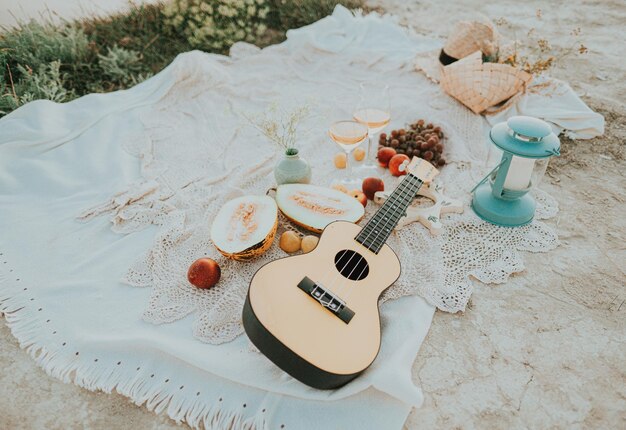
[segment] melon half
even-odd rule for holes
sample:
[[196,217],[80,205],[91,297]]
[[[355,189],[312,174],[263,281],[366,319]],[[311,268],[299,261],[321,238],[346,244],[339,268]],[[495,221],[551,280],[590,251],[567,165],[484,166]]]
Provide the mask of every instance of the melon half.
[[328,188],[304,184],[286,184],[278,186],[276,194],[276,201],[281,212],[289,219],[296,224],[311,231],[319,233],[331,222],[342,220],[356,223],[362,219],[365,213],[364,208],[358,200],[342,192]]
[[211,239],[218,251],[228,258],[236,260],[248,260],[258,256],[268,250],[272,243],[277,229],[278,221],[278,212],[276,203],[272,198],[265,196],[244,196],[231,200],[222,206],[215,218],[211,227]]

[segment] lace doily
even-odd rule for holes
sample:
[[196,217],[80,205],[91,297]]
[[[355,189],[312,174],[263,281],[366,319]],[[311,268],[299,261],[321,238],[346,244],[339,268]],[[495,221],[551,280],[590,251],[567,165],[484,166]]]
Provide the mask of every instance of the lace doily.
[[[469,203],[469,192],[488,170],[483,118],[473,114],[445,95],[422,75],[413,71],[412,53],[406,62],[365,55],[360,51],[335,53],[321,52],[307,46],[286,43],[263,50],[239,50],[250,54],[231,58],[194,52],[180,56],[173,65],[177,79],[169,92],[143,115],[145,134],[129,137],[127,150],[141,159],[143,182],[134,184],[105,203],[84,213],[82,219],[112,212],[113,231],[127,234],[154,224],[158,229],[153,247],[129,269],[125,281],[132,285],[152,288],[152,294],[143,316],[146,321],[158,324],[175,321],[195,312],[194,336],[203,341],[217,343],[230,341],[242,332],[241,311],[251,277],[261,265],[285,255],[275,242],[268,252],[254,261],[243,263],[224,259],[210,243],[209,230],[213,218],[223,203],[241,194],[263,194],[274,185],[272,170],[281,155],[242,119],[241,115],[262,112],[272,102],[284,106],[309,105],[312,114],[302,123],[301,154],[313,167],[313,183],[325,185],[338,173],[330,161],[337,148],[325,137],[328,124],[349,114],[349,105],[357,103],[359,80],[384,77],[391,85],[394,127],[421,117],[440,125],[446,134],[445,155],[448,162],[439,179],[448,195]],[[444,232],[435,238],[419,224],[412,224],[397,232],[387,241],[401,259],[402,275],[383,295],[382,301],[418,293],[441,310],[455,312],[464,310],[472,291],[472,277],[487,283],[504,283],[510,274],[524,269],[521,251],[544,252],[558,244],[555,232],[539,220],[554,216],[557,211],[556,201],[537,190],[537,220],[523,228],[500,228],[479,220],[467,206],[464,214],[443,216]],[[215,259],[222,268],[222,280],[212,290],[199,290],[187,283],[186,270],[193,261],[203,255]],[[294,227],[281,218],[277,235]],[[369,202],[366,217],[371,216],[378,207]],[[394,182],[388,175],[384,180],[388,187]]]

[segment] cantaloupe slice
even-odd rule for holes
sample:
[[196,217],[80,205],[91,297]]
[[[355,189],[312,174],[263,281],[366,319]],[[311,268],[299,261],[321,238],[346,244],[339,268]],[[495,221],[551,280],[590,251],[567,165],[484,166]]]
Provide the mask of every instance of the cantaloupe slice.
[[285,184],[278,186],[276,194],[276,201],[281,212],[294,223],[306,229],[319,233],[332,221],[343,220],[356,223],[364,217],[364,207],[355,198],[334,189],[304,184]]
[[221,254],[229,258],[237,260],[248,260],[258,256],[268,250],[272,243],[277,229],[278,217],[277,205],[271,197],[263,196],[243,196],[229,201],[220,209],[213,222],[210,233],[212,242]]

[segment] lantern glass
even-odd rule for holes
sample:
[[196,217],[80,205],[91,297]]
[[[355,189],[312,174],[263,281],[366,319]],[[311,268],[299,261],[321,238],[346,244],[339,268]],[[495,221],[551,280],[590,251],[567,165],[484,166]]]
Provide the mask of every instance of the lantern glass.
[[531,178],[531,184],[533,188],[538,187],[543,179],[549,162],[549,158],[542,158],[535,160],[534,166]]
[[509,166],[503,187],[505,189],[519,191],[528,189],[531,182],[531,178],[535,163],[535,159],[521,157],[513,155]]

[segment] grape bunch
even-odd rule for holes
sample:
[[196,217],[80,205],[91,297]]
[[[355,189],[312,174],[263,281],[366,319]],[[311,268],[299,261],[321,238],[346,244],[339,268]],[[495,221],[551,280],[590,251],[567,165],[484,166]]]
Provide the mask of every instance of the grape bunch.
[[404,128],[396,130],[392,130],[388,136],[386,133],[381,133],[379,139],[379,149],[386,147],[390,147],[394,149],[397,154],[404,154],[410,157],[415,156],[419,157],[427,161],[436,166],[442,167],[446,164],[446,160],[442,156],[444,148],[443,144],[444,134],[439,126],[435,126],[431,123],[427,123],[421,119],[410,125],[408,130]]

